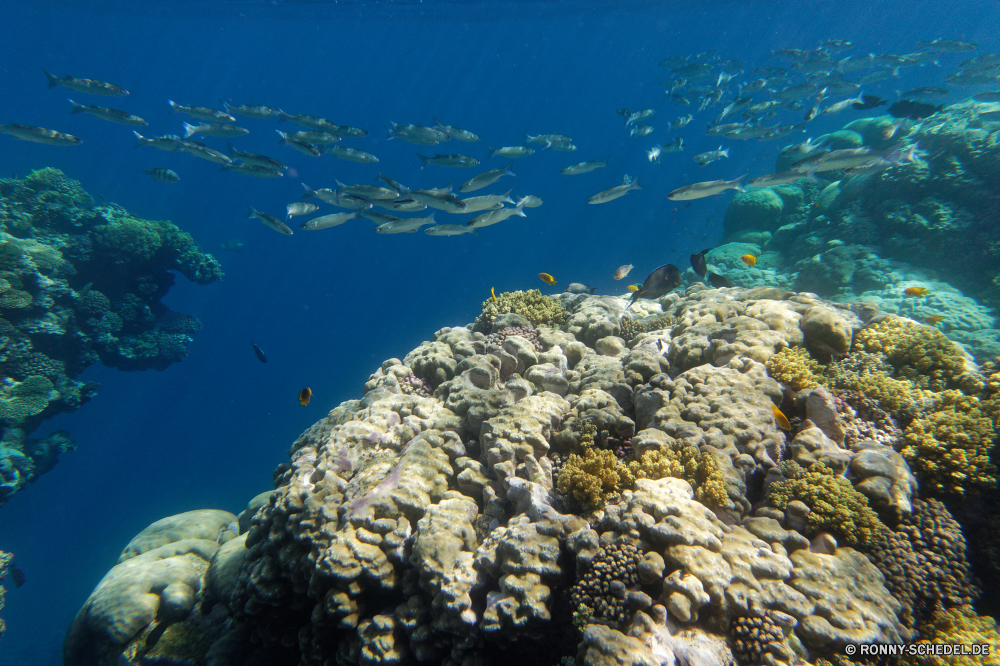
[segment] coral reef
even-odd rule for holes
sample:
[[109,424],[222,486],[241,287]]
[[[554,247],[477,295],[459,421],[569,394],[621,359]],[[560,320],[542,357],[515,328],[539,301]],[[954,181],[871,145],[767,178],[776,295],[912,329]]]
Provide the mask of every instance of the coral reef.
[[938,610],[927,624],[923,626],[922,639],[917,643],[986,646],[989,652],[973,655],[936,655],[927,657],[924,662],[930,666],[995,666],[1000,663],[1000,629],[994,618],[977,614],[971,605],[966,604],[955,608]]
[[[408,354],[384,361],[366,382],[363,395],[334,409],[292,443],[289,460],[275,471],[275,490],[253,498],[239,517],[223,512],[193,512],[156,522],[136,537],[81,611],[67,640],[67,666],[155,656],[209,664],[296,663],[303,666],[437,663],[448,664],[663,664],[668,653],[703,666],[816,663],[841,659],[846,644],[913,641],[945,612],[970,632],[989,627],[958,609],[977,598],[962,529],[939,501],[920,498],[914,471],[930,484],[934,455],[907,456],[907,434],[921,430],[954,453],[961,445],[937,413],[965,414],[994,425],[1000,376],[991,365],[983,375],[936,338],[906,327],[912,335],[886,339],[883,327],[861,332],[883,320],[870,311],[772,287],[709,289],[700,283],[632,308],[642,329],[622,330],[625,298],[579,294],[535,298],[540,308],[564,310],[562,323],[539,323],[500,296],[473,327],[443,328]],[[780,430],[773,410],[778,404],[795,423],[791,432]],[[936,460],[945,480],[957,471]],[[798,207],[796,192],[789,191],[784,204]],[[989,433],[983,432],[974,450],[983,452]],[[131,600],[142,594],[148,605],[139,610]]]
[[[8,570],[13,558],[11,554],[0,550],[0,583],[1,583],[8,577]],[[6,591],[4,586],[0,584],[0,611],[5,607],[5,597]],[[0,617],[0,638],[1,640],[6,628],[4,620]]]
[[500,315],[509,314],[517,314],[523,316],[532,325],[558,326],[565,321],[567,314],[559,301],[542,295],[538,289],[524,291],[504,292],[496,296],[495,300],[491,299],[483,302],[482,307],[482,313],[476,320],[473,326],[474,330],[484,332],[492,332],[494,322]]
[[171,312],[161,301],[174,282],[174,271],[199,284],[207,284],[223,277],[218,261],[198,248],[192,237],[169,222],[140,220],[115,204],[98,204],[75,182],[57,169],[36,170],[22,180],[0,179],[0,370],[6,378],[0,385],[0,424],[3,430],[0,452],[0,503],[54,464],[58,453],[72,447],[68,440],[40,445],[26,437],[46,419],[78,408],[93,396],[97,386],[74,379],[96,361],[123,370],[163,369],[187,356],[186,346],[201,325],[192,315]]

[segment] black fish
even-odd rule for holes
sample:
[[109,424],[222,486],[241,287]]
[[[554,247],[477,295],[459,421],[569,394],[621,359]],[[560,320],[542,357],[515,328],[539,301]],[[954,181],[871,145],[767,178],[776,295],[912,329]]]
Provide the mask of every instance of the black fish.
[[734,286],[732,282],[727,278],[721,275],[710,272],[708,274],[708,280],[711,285],[716,288],[726,288]]
[[25,575],[21,569],[13,562],[8,565],[8,570],[15,588],[21,587],[25,582]]
[[267,363],[267,359],[263,351],[252,341],[252,347],[255,354],[259,360],[263,363]]
[[852,104],[852,108],[859,110],[868,110],[886,104],[886,101],[876,96],[862,95],[862,102]]
[[943,110],[944,106],[902,99],[894,103],[888,110],[889,114],[897,118],[908,118],[914,120],[919,120],[930,116]]
[[691,264],[693,269],[700,277],[704,278],[707,271],[707,262],[704,256],[707,252],[711,251],[712,248],[703,250],[696,254],[692,254],[690,258]]
[[628,308],[640,298],[655,299],[669,292],[681,284],[681,272],[674,264],[666,264],[657,268],[646,277],[641,288],[632,294],[631,301]]

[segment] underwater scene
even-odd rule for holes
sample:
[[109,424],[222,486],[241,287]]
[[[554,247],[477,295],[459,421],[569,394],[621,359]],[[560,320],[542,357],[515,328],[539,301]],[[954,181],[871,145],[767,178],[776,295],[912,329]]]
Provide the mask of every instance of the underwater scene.
[[773,2],[390,0],[41,0],[3,3],[0,142],[0,666],[1000,666],[1000,23],[1000,4],[978,1]]

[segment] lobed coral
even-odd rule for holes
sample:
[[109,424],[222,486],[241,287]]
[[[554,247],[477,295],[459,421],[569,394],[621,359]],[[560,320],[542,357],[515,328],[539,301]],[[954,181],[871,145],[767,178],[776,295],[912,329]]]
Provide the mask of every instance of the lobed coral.
[[809,352],[803,347],[787,347],[770,357],[767,362],[768,374],[776,380],[791,387],[795,391],[816,387],[823,380],[824,368],[810,356]]
[[910,381],[892,378],[892,368],[888,363],[884,354],[855,351],[847,355],[844,359],[831,363],[828,367],[829,386],[840,392],[857,392],[873,400],[882,408],[893,414],[912,415],[930,395],[914,386]]
[[884,354],[898,376],[907,379],[922,388],[938,391],[956,387],[957,378],[965,372],[965,359],[954,343],[935,327],[923,325],[900,318],[888,318],[872,324],[858,332],[855,338],[854,350]]
[[538,289],[524,291],[504,292],[496,296],[496,300],[491,299],[483,302],[482,307],[482,312],[473,325],[473,330],[490,333],[495,319],[499,316],[505,314],[519,314],[528,319],[532,325],[537,326],[543,325],[557,327],[566,320],[568,313],[558,300],[542,295]]
[[673,325],[676,320],[672,317],[663,315],[637,319],[633,319],[626,316],[621,317],[619,324],[621,338],[628,342],[632,340],[640,334],[665,329]]
[[996,486],[996,468],[989,460],[995,434],[995,422],[984,413],[979,400],[955,390],[947,390],[935,396],[931,408],[911,422],[904,432],[904,444],[900,451],[920,477],[924,485],[936,492],[963,494],[974,485]]
[[921,627],[921,639],[917,644],[946,644],[960,646],[985,646],[989,652],[972,655],[934,655],[925,657],[920,663],[929,666],[1000,666],[1000,628],[993,617],[977,614],[971,605],[966,604],[952,609],[940,609],[935,612],[930,622]]
[[780,625],[775,622],[770,615],[765,613],[759,616],[749,615],[736,615],[730,620],[729,629],[729,640],[738,666],[759,666],[764,663],[765,656],[777,652],[782,653],[787,652],[784,633]]
[[855,489],[849,481],[821,463],[815,463],[807,470],[794,461],[787,461],[778,465],[784,480],[772,482],[765,497],[767,504],[783,512],[794,499],[803,503],[810,509],[807,518],[808,534],[824,530],[837,534],[848,545],[866,550],[885,527],[875,512],[869,507],[867,498]]
[[582,628],[591,623],[597,623],[619,628],[625,626],[631,615],[627,603],[627,594],[639,586],[638,568],[642,552],[632,543],[619,543],[602,547],[591,561],[589,571],[570,588],[570,601],[573,609],[574,625]]

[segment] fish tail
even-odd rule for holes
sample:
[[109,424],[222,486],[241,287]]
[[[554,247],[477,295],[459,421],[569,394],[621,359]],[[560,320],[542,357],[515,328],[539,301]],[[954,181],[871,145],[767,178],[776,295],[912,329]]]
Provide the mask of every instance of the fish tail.
[[74,114],[82,112],[86,110],[86,108],[84,105],[77,103],[71,99],[68,99],[72,106],[70,113]]
[[143,136],[136,131],[133,130],[133,134],[136,136],[137,140],[133,147],[134,149],[142,146],[146,140]]
[[476,237],[480,237],[480,235],[477,228],[473,228],[467,233],[469,233],[476,236]]
[[516,176],[516,175],[512,170],[513,165],[514,163],[512,159],[504,168],[505,175],[506,174],[512,176]]
[[279,110],[279,112],[277,122],[280,123],[285,122],[291,119],[291,118],[288,114],[284,112]]
[[606,157],[599,163],[602,168],[608,168],[608,163],[610,159],[610,155]]
[[304,183],[301,184],[305,190],[305,194],[300,199],[314,198],[318,198],[316,193],[317,192]]
[[286,133],[283,132],[279,130],[275,130],[279,135],[279,145],[285,145],[288,141]]
[[741,177],[733,181],[734,187],[737,191],[744,192],[746,191],[745,187],[745,183],[749,175],[749,172]]
[[431,158],[427,156],[418,153],[417,155],[421,162],[421,169],[430,165],[431,163]]
[[236,151],[235,147],[230,143],[232,142],[227,142],[227,148],[230,155],[235,155]]
[[489,147],[489,150],[488,159],[493,157],[496,153],[496,149]]
[[523,217],[528,217],[523,211],[524,206],[527,199],[527,196],[516,205],[514,214]]
[[61,85],[61,79],[58,77],[48,72],[47,70],[43,69],[43,72],[47,78],[48,89],[52,89]]
[[[644,189],[639,184],[639,176],[636,176],[632,181],[630,184],[631,185],[631,189]],[[744,178],[746,177],[745,175]]]
[[197,133],[197,127],[190,124],[184,121],[183,126],[185,130],[185,138],[188,138]]
[[181,112],[180,105],[173,101],[168,99],[168,104],[171,108],[171,113],[177,113]]
[[248,215],[246,219],[256,219],[257,215],[258,212],[249,204],[247,204],[248,211]]

